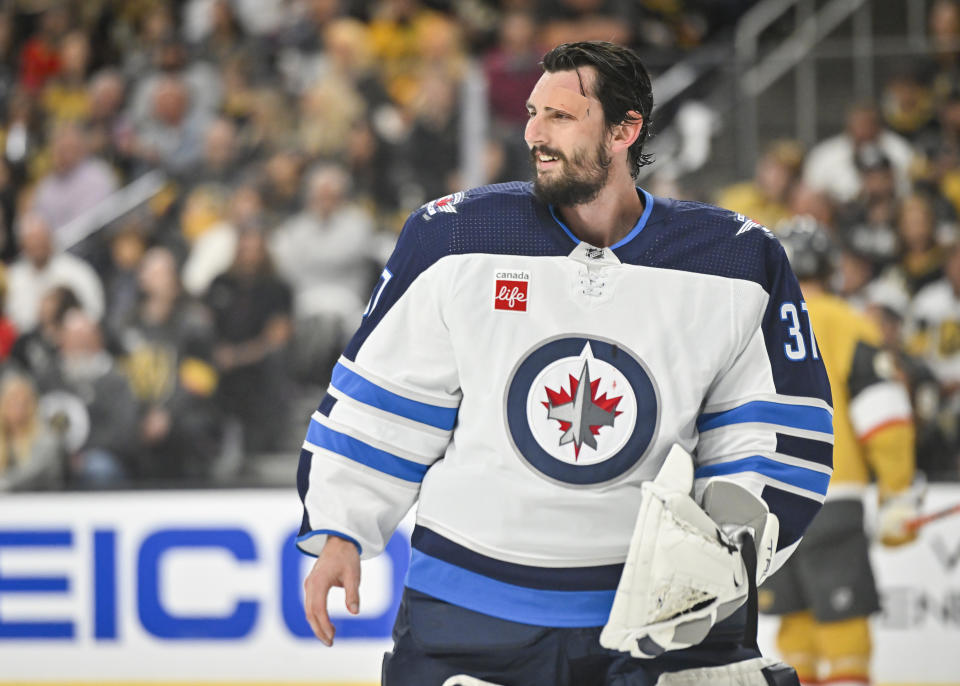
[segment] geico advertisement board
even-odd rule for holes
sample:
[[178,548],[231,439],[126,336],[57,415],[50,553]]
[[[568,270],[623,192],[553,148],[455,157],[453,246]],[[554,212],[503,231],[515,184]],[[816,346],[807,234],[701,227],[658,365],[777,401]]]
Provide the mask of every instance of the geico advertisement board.
[[[338,629],[335,647],[329,650],[313,638],[302,611],[302,581],[313,562],[292,545],[301,513],[294,489],[287,491],[261,490],[19,495],[0,496],[0,682],[156,681],[376,683],[401,590],[409,552],[408,527],[392,539],[385,555],[363,564],[360,616],[352,617],[344,611],[342,591],[334,590],[330,605]],[[875,548],[874,561],[886,609],[875,618],[875,671],[877,683],[960,683],[960,515],[928,524],[916,543],[897,549]],[[933,510],[960,502],[960,487],[932,486],[924,510]],[[761,643],[771,654],[776,620],[761,619]]]
[[361,614],[353,616],[344,611],[342,590],[334,589],[330,606],[337,629],[336,648],[328,649],[315,639],[303,615],[302,583],[314,559],[300,553],[293,544],[301,514],[295,490],[189,491],[79,494],[8,495],[0,496],[0,681],[156,680],[378,682],[382,654],[391,644],[389,639],[410,551],[406,535],[396,535],[383,555],[362,565]]

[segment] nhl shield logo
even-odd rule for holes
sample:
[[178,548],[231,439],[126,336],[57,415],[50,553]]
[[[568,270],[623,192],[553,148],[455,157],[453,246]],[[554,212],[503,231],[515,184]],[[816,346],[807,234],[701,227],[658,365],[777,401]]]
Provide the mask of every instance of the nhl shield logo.
[[531,350],[516,367],[507,388],[505,403],[509,433],[518,456],[539,475],[567,485],[590,486],[610,482],[625,475],[641,462],[653,441],[659,425],[659,393],[642,361],[621,345],[605,339],[582,337],[564,337],[549,340]]

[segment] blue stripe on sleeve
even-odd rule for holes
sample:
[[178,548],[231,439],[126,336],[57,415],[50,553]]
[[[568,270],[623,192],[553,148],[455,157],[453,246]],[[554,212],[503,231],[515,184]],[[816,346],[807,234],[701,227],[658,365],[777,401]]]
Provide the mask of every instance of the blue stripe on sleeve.
[[437,559],[413,549],[406,582],[408,587],[455,605],[488,615],[511,621],[540,626],[559,627],[598,627],[606,624],[616,591],[555,591],[521,587],[495,580]]
[[746,472],[753,472],[767,476],[782,482],[824,495],[826,494],[831,475],[800,467],[786,464],[761,456],[750,457],[723,463],[713,464],[697,468],[695,472],[695,478],[700,478]]
[[416,483],[420,483],[429,467],[426,465],[402,458],[374,447],[357,439],[324,426],[315,420],[311,420],[306,437],[308,442],[382,472],[404,480]]
[[697,421],[697,429],[702,432],[732,424],[756,422],[774,424],[794,428],[833,434],[832,414],[825,408],[763,401],[753,401],[724,412],[701,414]]
[[385,389],[369,381],[338,362],[333,369],[331,384],[352,399],[390,413],[444,430],[452,430],[455,425],[458,409],[432,405],[409,399]]

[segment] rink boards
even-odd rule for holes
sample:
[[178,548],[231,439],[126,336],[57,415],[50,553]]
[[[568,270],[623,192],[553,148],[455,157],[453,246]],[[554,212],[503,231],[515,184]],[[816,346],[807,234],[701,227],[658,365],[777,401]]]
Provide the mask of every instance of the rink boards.
[[[302,612],[302,580],[313,561],[292,546],[301,513],[294,490],[186,491],[12,495],[0,496],[0,683],[247,683],[377,684],[381,655],[390,645],[389,636],[409,553],[405,527],[391,542],[385,555],[364,563],[359,617],[347,616],[339,590],[330,602],[338,629],[335,649],[327,649],[313,638]],[[886,611],[875,618],[875,673],[879,684],[960,684],[960,515],[927,525],[917,543],[894,550],[874,549],[874,560]],[[960,502],[960,486],[932,485],[924,510],[933,510]],[[774,623],[761,621],[761,643],[770,646]]]

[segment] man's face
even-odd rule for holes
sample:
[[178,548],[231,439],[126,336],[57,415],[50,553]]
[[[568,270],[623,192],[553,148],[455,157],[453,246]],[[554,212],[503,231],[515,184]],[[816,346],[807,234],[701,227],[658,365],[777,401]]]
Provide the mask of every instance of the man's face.
[[[527,102],[529,117],[525,132],[525,140],[531,152],[531,159],[534,169],[534,190],[541,200],[552,205],[568,206],[587,203],[595,199],[607,182],[611,161],[608,151],[607,133],[601,103],[591,95],[584,96],[581,92],[580,79],[574,70],[543,74],[532,91]],[[589,94],[595,76],[592,67],[580,68],[584,92]]]

